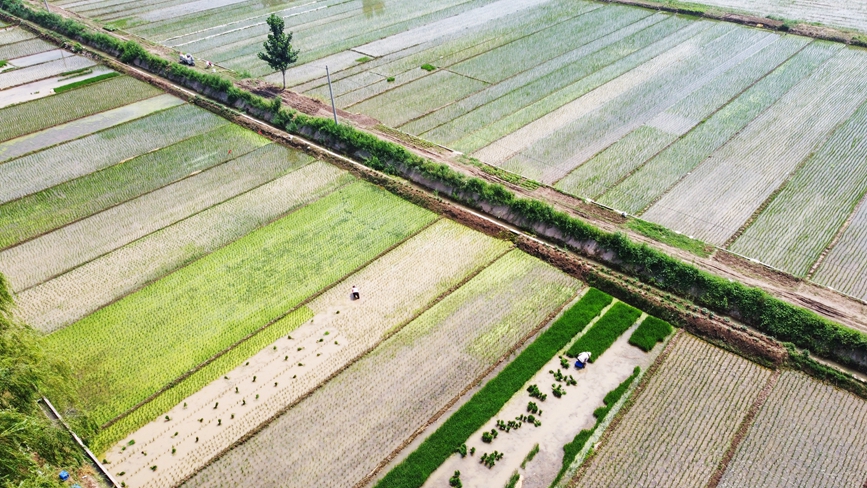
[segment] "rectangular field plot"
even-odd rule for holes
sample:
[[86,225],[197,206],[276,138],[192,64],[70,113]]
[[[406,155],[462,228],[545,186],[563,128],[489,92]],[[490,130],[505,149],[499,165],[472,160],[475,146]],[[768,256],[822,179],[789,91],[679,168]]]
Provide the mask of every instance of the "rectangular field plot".
[[683,232],[710,243],[721,245],[741,227],[764,201],[771,195],[810,154],[824,143],[836,127],[850,118],[867,97],[867,79],[861,76],[867,55],[857,50],[845,49],[825,64],[812,76],[797,86],[721,148],[643,214],[646,219]]
[[867,478],[867,414],[864,399],[796,372],[787,371],[782,374],[729,464],[718,486],[729,488],[745,486],[781,487],[792,486],[817,486],[861,488]]
[[46,348],[69,360],[80,380],[82,397],[88,399],[92,417],[99,425],[107,422],[156,392],[168,382],[254,331],[285,314],[305,299],[416,232],[435,219],[434,215],[372,186],[360,182],[346,187],[287,217],[264,227],[72,325],[52,334],[45,339]]
[[640,486],[693,487],[706,485],[729,445],[732,437],[770,376],[770,370],[688,335],[682,335],[662,365],[639,393],[633,404],[612,431],[578,482],[578,486],[611,487]]
[[867,191],[867,130],[867,104],[865,104],[842,126],[830,138],[823,147],[814,153],[761,214],[728,249],[751,257],[799,276],[804,276]]
[[[0,164],[0,177],[5,183],[0,190],[0,202],[7,202],[113,165],[146,152],[160,148],[230,123],[224,119],[192,105],[185,104],[79,139],[10,161]],[[118,144],[118,140],[123,140],[124,144]]]
[[[242,483],[246,477],[255,476],[262,485],[336,487],[352,487],[370,473],[374,467],[438,411],[455,398],[501,356],[575,294],[579,284],[568,276],[518,251],[512,251],[402,329],[398,333],[241,445],[233,449],[187,482],[184,486],[219,486]],[[335,415],[321,415],[326,411],[334,411]]]
[[[153,233],[96,259],[75,268],[53,279],[19,293],[17,299],[20,316],[35,329],[48,333],[64,327],[199,258],[218,249],[354,180],[351,176],[325,163],[316,162]],[[300,166],[310,162],[310,158],[277,145],[270,145],[257,157],[288,160],[292,166]]]
[[30,39],[0,46],[0,59],[5,60],[17,58],[24,56],[28,56],[55,49],[57,46],[41,39]]
[[839,240],[830,250],[813,277],[814,281],[863,300],[867,300],[867,273],[863,272],[867,264],[867,205],[862,199],[851,218],[851,222],[841,236]]
[[862,32],[867,32],[867,3],[863,0],[853,0],[845,2],[830,2],[818,0],[703,0],[700,3],[733,10],[752,13],[771,17],[819,23],[840,28],[858,30]]
[[163,94],[124,106],[81,118],[77,120],[18,137],[8,141],[0,143],[0,163],[52,146],[63,143],[139,118],[185,103],[180,99],[168,94]]
[[[166,393],[167,399],[160,398],[135,412],[132,416],[146,419],[138,425],[129,417],[110,427],[106,434],[114,433],[114,442],[126,437],[136,440],[135,449],[120,450],[128,441],[119,442],[109,453],[114,473],[125,472],[124,480],[128,486],[168,486],[170,482],[191,474],[217,452],[223,450],[266,419],[270,418],[382,340],[388,333],[404,324],[432,305],[435,299],[499,257],[510,247],[508,243],[491,238],[450,221],[440,220],[315,299],[306,307],[311,319],[291,334],[291,341],[283,333],[269,334],[273,339],[244,355],[238,355],[227,368],[210,373],[211,383],[182,384]],[[362,291],[361,301],[349,300],[348,289],[357,284]],[[174,456],[160,445],[172,444],[184,455]],[[224,419],[224,429],[213,429],[213,419]],[[160,473],[155,473],[146,468],[154,464],[160,465]],[[184,431],[184,437],[171,437],[174,431]],[[167,423],[162,416],[167,412],[173,421]],[[137,450],[149,451],[145,460]],[[132,425],[143,428],[133,433]],[[206,418],[206,422],[198,423],[197,418]],[[242,405],[245,397],[251,406]],[[222,407],[214,410],[215,402]]]
[[[558,182],[557,188],[578,196],[597,198],[612,186],[627,176],[642,164],[677,140],[752,85],[806,46],[811,41],[805,38],[788,36],[767,38],[755,46],[761,48],[744,52],[746,59],[725,71],[711,81],[687,96],[666,110],[657,114],[643,125],[621,138]],[[769,45],[763,45],[770,40],[774,40]]]
[[96,62],[84,57],[76,56],[72,56],[61,59],[5,72],[0,73],[0,90],[28,83],[42,79],[61,75],[67,72],[71,72],[90,67],[95,66]]
[[711,82],[719,76],[775,41],[776,35],[756,31],[736,29],[726,24],[716,24],[709,29],[677,46],[633,71],[574,102],[571,117],[559,118],[556,127],[544,118],[534,123],[535,130],[526,130],[522,141],[505,142],[514,152],[498,162],[500,166],[513,169],[522,168],[538,173],[542,181],[554,183],[576,167],[668,108]]
[[240,157],[269,143],[267,139],[241,127],[230,124],[180,142],[142,155],[115,166],[70,181],[0,206],[0,248],[4,248],[127,201]]
[[66,92],[46,98],[0,109],[0,117],[4,122],[0,127],[0,142],[12,139],[107,110],[113,109],[162,94],[161,90],[130,77],[123,76],[113,78],[97,84]]
[[790,90],[812,74],[843,47],[838,44],[813,42],[805,48],[674,143],[649,160],[620,183],[602,195],[599,201],[607,205],[635,214],[642,212],[682,178],[727,142],[759,115],[773,105]]

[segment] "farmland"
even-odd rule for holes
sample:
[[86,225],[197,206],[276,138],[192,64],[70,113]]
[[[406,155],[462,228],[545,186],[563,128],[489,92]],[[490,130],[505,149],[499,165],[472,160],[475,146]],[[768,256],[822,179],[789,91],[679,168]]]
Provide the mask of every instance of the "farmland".
[[[715,476],[711,486],[740,486],[744,483],[766,486],[787,486],[809,482],[822,486],[861,486],[867,474],[863,467],[864,443],[853,439],[867,427],[863,399],[796,372],[772,372],[684,334],[645,386],[603,443],[597,454],[586,462],[585,470],[568,486],[689,486],[706,485]],[[731,460],[721,464],[723,453],[733,448]],[[742,431],[745,420],[749,429]]]
[[[720,348],[669,324],[712,324],[714,331],[756,339],[747,327],[664,293],[583,262],[521,236],[515,236],[432,195],[340,160],[322,160],[284,145],[263,125],[259,134],[200,107],[209,105],[197,97],[175,96],[41,40],[22,27],[0,25],[0,51],[10,56],[0,81],[0,267],[16,299],[15,315],[32,326],[45,355],[63,362],[91,429],[85,441],[123,487],[282,486],[415,488],[444,486],[491,487],[523,480],[523,486],[740,486],[751,482],[861,487],[867,477],[865,399],[796,371],[797,361],[770,367]],[[319,67],[330,64],[339,105],[561,190],[605,203],[857,296],[867,296],[861,265],[867,260],[866,87],[863,50],[807,38],[612,4],[561,0],[436,0],[424,4],[372,2],[55,1],[104,24],[218,61],[218,67],[275,80],[255,58],[269,11],[280,10],[298,37],[303,62],[288,73],[295,90],[317,98],[326,94]],[[802,357],[818,374],[855,387]],[[574,364],[581,352],[593,353],[588,365]]]
[[[867,149],[861,144],[867,88],[863,71],[867,58],[863,49],[724,23],[689,19],[627,6],[557,0],[479,0],[463,3],[441,0],[413,10],[391,2],[325,3],[148,3],[131,7],[128,2],[58,1],[57,5],[159,43],[211,60],[225,68],[279,82],[254,55],[266,29],[264,15],[275,12],[283,16],[301,52],[298,66],[288,69],[287,78],[293,90],[326,101],[329,95],[323,68],[330,67],[336,104],[341,108],[371,116],[390,126],[582,198],[587,198],[786,271],[866,300],[867,291],[850,277],[863,274],[863,245],[847,227],[867,190],[859,171]],[[713,0],[713,6],[863,30],[867,22],[862,6],[851,6],[852,16],[815,2],[799,2],[797,7],[770,0],[756,4]],[[830,165],[837,173],[816,170]]]

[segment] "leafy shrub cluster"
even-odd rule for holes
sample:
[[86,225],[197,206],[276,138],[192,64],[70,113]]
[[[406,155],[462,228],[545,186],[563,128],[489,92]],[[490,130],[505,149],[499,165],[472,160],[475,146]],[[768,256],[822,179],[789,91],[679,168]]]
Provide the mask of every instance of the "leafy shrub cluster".
[[0,7],[7,12],[119,57],[122,62],[135,64],[240,109],[270,120],[275,126],[313,138],[339,152],[362,158],[369,167],[389,173],[416,174],[448,189],[452,198],[477,209],[487,210],[501,206],[510,222],[533,232],[546,229],[556,230],[563,242],[574,241],[599,250],[593,255],[619,271],[637,276],[646,283],[687,298],[718,313],[732,316],[777,339],[794,343],[798,347],[867,372],[867,361],[855,359],[867,352],[867,335],[844,327],[807,310],[779,300],[760,290],[710,274],[646,245],[633,242],[621,233],[610,233],[556,210],[550,205],[537,200],[519,198],[503,186],[463,175],[442,164],[437,164],[412,153],[399,145],[388,142],[344,124],[335,124],[331,119],[311,117],[281,108],[279,98],[269,101],[233,86],[231,81],[215,74],[203,73],[152,55],[134,41],[121,41],[106,33],[92,30],[83,24],[51,13],[31,9],[18,0],[0,0]]
[[[46,487],[59,486],[56,476],[61,469],[72,471],[82,465],[83,457],[67,432],[46,417],[36,402],[40,399],[40,391],[51,392],[58,402],[70,404],[71,399],[68,384],[71,379],[70,371],[60,362],[48,356],[38,343],[38,334],[30,328],[15,321],[11,314],[13,303],[5,278],[0,274],[0,486],[33,486]],[[84,434],[88,433],[87,425],[81,425]]]
[[591,352],[591,362],[609,348],[616,340],[622,334],[634,324],[641,314],[640,311],[622,302],[618,302],[607,311],[594,325],[591,329],[576,341],[572,345],[567,352],[568,356],[574,357],[585,351]]
[[550,486],[553,487],[557,485],[578,454],[583,448],[601,422],[605,419],[611,409],[620,399],[625,393],[640,372],[640,368],[636,367],[631,375],[615,389],[606,394],[603,400],[603,406],[596,409],[593,414],[596,419],[595,425],[590,429],[585,429],[579,432],[571,442],[564,445],[564,457],[562,466],[557,476]]
[[454,447],[463,443],[499,411],[507,401],[549,361],[611,301],[611,297],[591,288],[570,310],[565,313],[523,351],[421,444],[418,448],[377,483],[377,487],[399,488],[420,487],[425,481],[454,451]]
[[652,316],[648,316],[631,335],[628,343],[635,346],[648,353],[659,342],[663,341],[673,330],[672,326],[668,323],[662,320]]

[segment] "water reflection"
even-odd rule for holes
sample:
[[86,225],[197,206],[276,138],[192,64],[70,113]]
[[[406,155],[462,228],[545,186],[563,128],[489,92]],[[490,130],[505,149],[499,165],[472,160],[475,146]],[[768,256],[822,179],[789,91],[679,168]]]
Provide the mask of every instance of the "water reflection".
[[374,15],[380,15],[384,12],[385,8],[384,0],[363,0],[363,11],[366,17],[370,17]]

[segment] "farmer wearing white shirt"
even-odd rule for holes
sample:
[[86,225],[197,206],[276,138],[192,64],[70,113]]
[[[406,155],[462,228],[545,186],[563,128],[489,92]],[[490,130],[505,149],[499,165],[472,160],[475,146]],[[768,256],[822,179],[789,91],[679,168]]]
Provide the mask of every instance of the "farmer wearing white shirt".
[[351,289],[351,295],[353,300],[357,300],[361,298],[360,297],[359,288],[355,285],[353,285]]
[[591,352],[582,352],[577,356],[575,365],[578,369],[582,369],[586,366],[591,356]]

